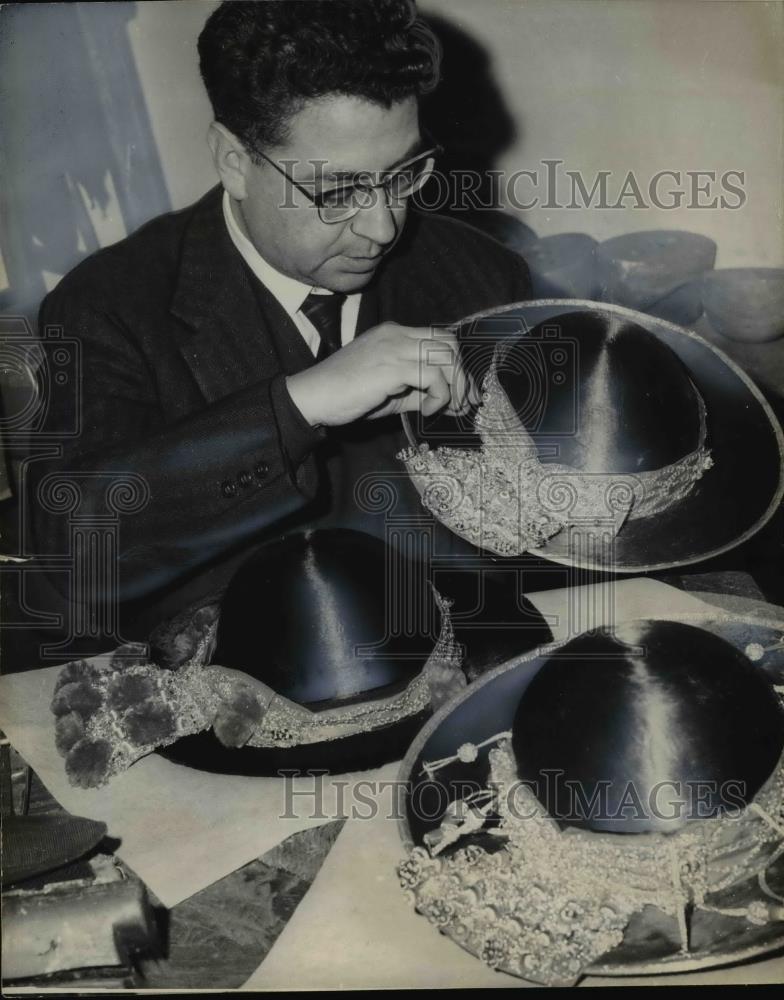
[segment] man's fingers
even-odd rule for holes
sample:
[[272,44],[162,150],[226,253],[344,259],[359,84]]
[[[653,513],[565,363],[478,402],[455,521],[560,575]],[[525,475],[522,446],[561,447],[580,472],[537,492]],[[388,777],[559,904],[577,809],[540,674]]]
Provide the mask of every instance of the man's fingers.
[[468,395],[468,379],[464,376],[464,389],[461,395],[457,395],[445,373],[444,367],[437,364],[425,365],[416,361],[411,361],[398,372],[402,380],[391,389],[388,399],[366,415],[368,419],[376,419],[396,413],[418,411],[429,417],[441,410],[451,416],[462,416],[470,412],[471,404]]
[[422,411],[424,401],[432,402],[424,390],[411,388],[401,393],[393,396],[377,408],[367,414],[367,419],[377,419],[404,412]]
[[406,356],[410,358],[412,349],[416,348],[417,358],[421,366],[428,369],[439,366],[450,388],[450,400],[447,411],[453,415],[461,415],[467,412],[470,405],[468,376],[461,362],[458,343],[453,333],[445,332],[435,335],[430,331],[413,330],[407,344],[403,349]]
[[[429,417],[442,409],[451,416],[462,416],[468,413],[478,397],[475,387],[461,361],[457,338],[450,330],[434,331],[428,328],[399,327],[392,330],[385,330],[379,345],[383,344],[382,361],[374,371],[374,376],[380,376],[378,386],[387,396],[365,414],[368,419],[375,419],[395,413],[418,411]],[[349,345],[345,350],[350,351],[353,345]]]
[[423,390],[427,398],[423,400],[420,409],[426,415],[430,415],[449,405],[451,400],[451,388],[441,366],[435,365],[410,364],[401,373],[406,382],[398,387],[399,391],[404,391],[408,388]]
[[461,415],[467,412],[470,405],[468,376],[463,366],[458,343],[456,338],[452,333],[433,338],[432,350],[437,359],[440,354],[444,357],[440,363],[451,388],[451,402],[447,411],[454,415]]
[[453,403],[446,407],[444,411],[446,415],[456,417],[461,416],[465,416],[471,411],[471,404],[466,400],[461,406],[456,407]]
[[426,415],[431,415],[449,405],[451,397],[450,387],[440,367],[436,366],[427,368],[412,361],[408,366],[403,367],[399,374],[401,381],[391,389],[388,400],[367,414],[367,418],[376,419],[396,413],[415,411],[419,411]]

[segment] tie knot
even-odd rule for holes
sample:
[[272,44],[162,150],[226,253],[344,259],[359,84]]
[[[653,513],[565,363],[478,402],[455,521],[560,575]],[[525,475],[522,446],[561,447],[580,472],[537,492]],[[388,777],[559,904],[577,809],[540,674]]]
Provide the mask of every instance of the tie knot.
[[321,317],[338,317],[347,296],[342,293],[335,293],[327,294],[310,292],[301,306],[301,310],[315,326]]
[[341,345],[341,310],[346,297],[344,293],[320,294],[310,292],[301,307],[301,311],[315,327],[321,339],[321,344],[317,356],[319,360],[339,349]]

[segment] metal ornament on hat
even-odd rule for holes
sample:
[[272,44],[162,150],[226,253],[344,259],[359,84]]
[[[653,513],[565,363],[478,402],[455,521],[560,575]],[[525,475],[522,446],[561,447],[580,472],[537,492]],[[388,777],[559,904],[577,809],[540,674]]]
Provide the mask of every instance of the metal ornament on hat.
[[[784,649],[784,635],[780,640],[774,643],[764,646],[759,643],[751,643],[746,646],[745,651],[746,656],[754,662],[762,661],[766,653],[775,651],[780,649]],[[784,688],[776,686],[776,690],[784,693]]]
[[683,500],[713,463],[706,441],[707,435],[705,404],[692,382],[699,411],[699,447],[676,462],[661,468],[632,474],[588,474],[568,465],[540,463],[536,443],[527,431],[500,382],[498,372],[512,346],[499,343],[483,381],[481,402],[473,423],[481,441],[480,452],[452,447],[431,448],[426,443],[398,453],[425,505],[446,527],[475,545],[498,555],[513,556],[538,549],[571,525],[601,524],[603,536],[611,538],[619,533],[626,521],[647,518],[663,512]]
[[[398,868],[399,881],[411,904],[443,933],[494,969],[550,985],[571,983],[605,953],[620,945],[631,917],[651,905],[677,920],[682,957],[690,954],[690,913],[695,909],[744,920],[755,925],[784,921],[784,898],[771,888],[765,874],[784,854],[784,756],[754,801],[737,814],[699,820],[673,832],[625,836],[560,826],[548,815],[530,787],[519,778],[509,730],[475,743],[462,743],[453,755],[423,763],[422,772],[431,780],[438,771],[455,763],[473,763],[489,745],[490,774],[486,788],[450,804],[439,827],[423,835],[425,847],[415,846]],[[735,907],[712,906],[707,897],[754,877],[766,899]],[[474,842],[441,858],[442,853],[463,838],[481,832],[497,841],[501,849],[487,849]],[[754,642],[745,648],[750,659],[759,661],[770,651],[784,648],[783,639],[766,647]],[[772,686],[784,707],[784,686]]]

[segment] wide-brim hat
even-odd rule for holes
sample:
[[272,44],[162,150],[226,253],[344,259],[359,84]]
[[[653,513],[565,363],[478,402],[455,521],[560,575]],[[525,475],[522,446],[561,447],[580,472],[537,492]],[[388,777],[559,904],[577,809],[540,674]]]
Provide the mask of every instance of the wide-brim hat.
[[[441,594],[429,587],[427,564],[397,552],[377,538],[355,530],[332,528],[293,534],[269,544],[237,572],[216,609],[214,647],[208,655],[209,662],[251,674],[283,698],[320,714],[326,711],[349,718],[364,705],[362,720],[340,739],[273,746],[225,747],[210,730],[184,737],[163,752],[174,761],[214,772],[241,774],[274,774],[285,769],[307,771],[316,767],[336,773],[380,765],[402,757],[419,729],[450,691],[506,659],[513,647],[533,648],[552,637],[543,616],[527,601],[505,610],[504,624],[487,626],[463,618],[475,595],[458,574],[445,578]],[[485,604],[498,606],[500,596],[492,581],[485,581]],[[383,698],[398,707],[385,721],[384,712],[372,712]]]
[[[500,833],[506,815],[498,800],[530,804],[533,798],[514,799],[509,792],[521,782],[513,746],[515,718],[535,682],[573,639],[522,655],[478,680],[435,714],[413,741],[398,776],[406,791],[399,833],[409,857],[399,867],[401,883],[416,908],[442,933],[493,967],[539,982],[562,984],[584,975],[634,975],[685,971],[738,962],[784,945],[784,820],[784,757],[753,799],[732,818],[696,818],[672,833],[627,834],[592,832],[556,823],[544,808],[525,813],[507,843],[522,850],[505,850]],[[764,680],[771,693],[784,684],[784,623],[718,611],[680,614],[654,624],[689,626],[711,656],[716,643],[724,643]],[[669,912],[658,898],[672,878],[678,905]],[[598,871],[605,873],[604,899],[588,877]],[[663,703],[655,697],[647,708],[654,720]],[[626,716],[613,722],[618,734],[631,722]],[[760,735],[752,728],[747,735],[752,746]],[[627,632],[642,623],[624,623]],[[582,666],[589,677],[591,659]]]
[[150,650],[121,648],[103,668],[84,660],[64,666],[54,693],[58,746],[72,782],[89,786],[100,784],[154,749],[177,763],[212,772],[261,776],[294,771],[339,773],[373,767],[401,758],[416,733],[437,706],[466,684],[466,677],[505,658],[512,640],[530,649],[551,636],[543,617],[527,604],[511,640],[514,624],[474,634],[471,628],[453,628],[450,597],[430,586],[428,565],[361,531],[332,528],[290,534],[269,542],[240,568],[222,595],[163,624],[151,637]]
[[[752,380],[720,350],[691,331],[664,320],[618,306],[581,300],[543,300],[518,303],[471,316],[455,327],[468,368],[474,358],[484,358],[485,371],[490,363],[487,345],[502,340],[506,348],[515,341],[529,343],[530,333],[536,329],[539,335],[531,354],[536,370],[528,373],[544,394],[568,391],[571,380],[580,389],[580,344],[565,343],[559,332],[558,318],[578,313],[607,324],[633,324],[672,352],[704,405],[707,454],[698,478],[680,501],[649,516],[628,517],[614,536],[611,546],[596,545],[596,528],[577,522],[526,549],[534,554],[559,563],[612,572],[635,573],[674,568],[718,556],[751,538],[772,517],[784,494],[782,467],[784,436],[769,404]],[[424,417],[407,414],[402,419],[411,448],[406,461],[426,446],[430,449],[479,449],[479,438],[470,418]],[[552,443],[546,434],[543,439],[547,448]],[[554,483],[553,496],[558,496],[558,483]],[[536,430],[530,436],[538,444]]]
[[220,599],[216,615],[214,648],[209,653],[209,662],[250,675],[275,692],[277,701],[308,708],[315,717],[326,712],[349,725],[342,737],[332,740],[312,740],[304,728],[287,740],[275,740],[272,731],[258,740],[269,745],[224,747],[210,730],[184,738],[166,752],[171,759],[212,771],[271,774],[283,768],[347,770],[365,763],[371,767],[399,757],[429,714],[429,698],[412,697],[441,632],[442,642],[451,632],[447,607],[427,584],[426,569],[396,552],[380,539],[360,531],[335,528],[292,533],[268,543],[239,569]]
[[3,818],[3,862],[0,876],[3,886],[32,879],[59,868],[63,868],[94,850],[107,834],[107,824],[82,817],[56,814],[39,814],[18,816],[11,814]]

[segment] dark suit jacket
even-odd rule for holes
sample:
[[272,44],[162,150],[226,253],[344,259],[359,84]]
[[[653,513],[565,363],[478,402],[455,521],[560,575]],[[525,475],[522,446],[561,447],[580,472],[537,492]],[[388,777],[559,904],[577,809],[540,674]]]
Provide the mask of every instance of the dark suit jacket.
[[[367,514],[352,496],[357,477],[367,470],[403,470],[393,456],[403,443],[398,419],[361,422],[329,434],[311,430],[288,398],[284,378],[314,362],[311,354],[289,317],[249,270],[229,239],[222,214],[220,187],[186,210],[157,218],[128,238],[91,256],[72,271],[42,303],[40,329],[54,326],[80,341],[83,396],[80,435],[64,443],[62,458],[33,462],[27,492],[32,497],[44,477],[60,470],[79,480],[80,512],[92,519],[107,514],[107,478],[84,473],[131,474],[144,480],[150,497],[138,511],[120,516],[118,561],[127,637],[139,637],[150,624],[206,593],[221,589],[247,551],[269,536],[302,524],[332,523],[367,528]],[[528,273],[524,262],[492,239],[454,220],[411,212],[401,239],[362,295],[357,334],[386,319],[413,326],[453,322],[476,311],[529,297]],[[44,509],[37,500],[30,509],[39,552],[68,552],[69,516]],[[54,395],[49,427],[68,426],[74,420],[72,395]]]

